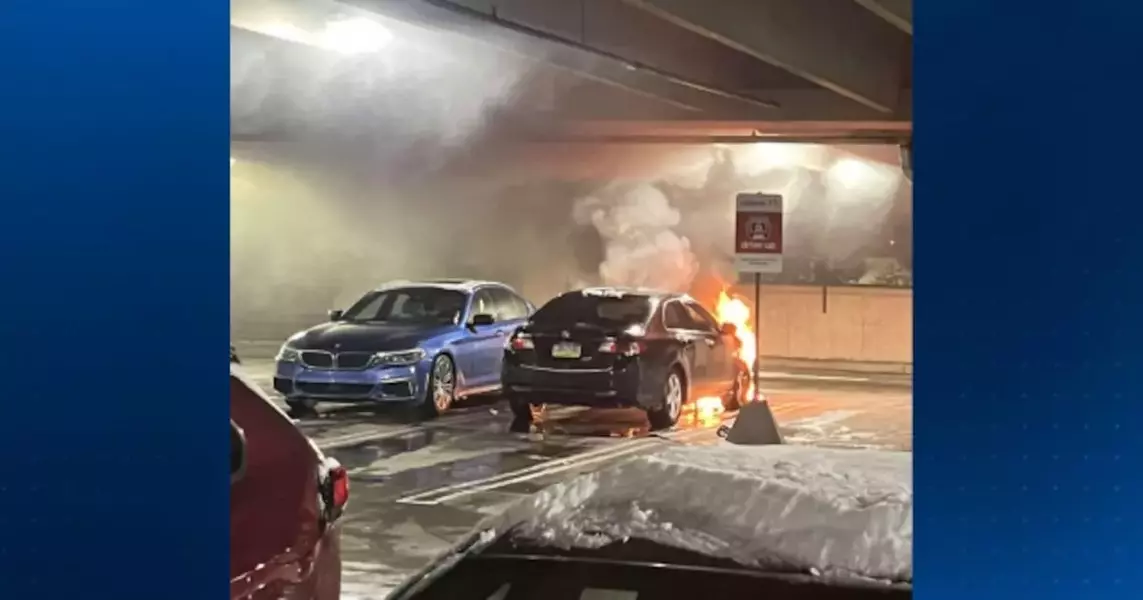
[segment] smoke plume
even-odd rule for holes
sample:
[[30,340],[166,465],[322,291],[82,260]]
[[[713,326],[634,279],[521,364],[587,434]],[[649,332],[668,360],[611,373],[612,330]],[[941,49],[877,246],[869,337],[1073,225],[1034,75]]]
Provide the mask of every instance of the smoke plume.
[[685,291],[697,273],[699,266],[689,240],[675,232],[682,219],[680,212],[671,206],[668,197],[658,188],[650,184],[612,186],[576,202],[573,211],[573,218],[579,225],[590,225],[597,230],[604,245],[604,259],[599,268],[599,278],[603,284],[658,288]]
[[[288,128],[303,135],[294,141],[232,143],[231,212],[231,299],[234,336],[245,339],[276,339],[322,318],[326,309],[346,306],[366,290],[388,280],[439,277],[468,277],[506,281],[538,305],[571,286],[606,284],[688,290],[699,277],[731,278],[733,195],[743,191],[781,192],[787,199],[787,256],[825,256],[840,260],[857,253],[883,223],[899,187],[899,172],[864,161],[843,164],[844,153],[821,147],[768,144],[726,149],[601,148],[582,153],[513,145],[499,131],[501,115],[532,110],[523,99],[539,75],[536,63],[480,47],[453,34],[411,29],[398,32],[380,54],[353,56],[313,52],[264,38],[237,35],[232,43],[232,120],[235,134]],[[548,164],[534,156],[550,151]]]
[[608,285],[643,286],[679,291],[689,291],[699,276],[732,282],[734,197],[741,192],[781,193],[785,204],[785,254],[796,268],[798,259],[844,264],[880,234],[904,180],[901,170],[852,156],[843,149],[793,144],[759,144],[751,146],[712,149],[709,156],[695,166],[678,167],[641,182],[614,184],[576,202],[572,215],[576,223],[596,229],[604,246],[603,257],[594,274],[596,282]]
[[[231,116],[233,132],[258,134],[287,130],[311,146],[325,145],[335,150],[352,146],[355,153],[364,154],[391,177],[410,178],[429,175],[446,165],[454,154],[466,151],[487,128],[497,109],[514,104],[538,68],[538,62],[508,53],[498,53],[462,35],[423,28],[376,16],[370,19],[386,32],[386,43],[370,52],[348,53],[327,50],[274,37],[233,28],[231,59]],[[344,22],[334,20],[327,27]]]

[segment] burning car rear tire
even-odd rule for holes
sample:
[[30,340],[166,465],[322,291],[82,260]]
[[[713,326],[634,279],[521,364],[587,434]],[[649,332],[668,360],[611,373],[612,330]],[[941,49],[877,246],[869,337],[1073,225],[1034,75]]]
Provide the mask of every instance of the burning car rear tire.
[[658,406],[647,410],[648,420],[653,431],[668,429],[676,425],[682,412],[682,406],[686,404],[688,394],[681,370],[677,366],[669,372],[665,382],[661,400]]

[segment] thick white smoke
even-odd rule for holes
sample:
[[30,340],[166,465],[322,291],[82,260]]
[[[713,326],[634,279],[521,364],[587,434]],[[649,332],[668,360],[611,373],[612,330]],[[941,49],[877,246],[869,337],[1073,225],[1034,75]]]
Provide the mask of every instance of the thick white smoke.
[[607,285],[623,285],[685,291],[698,273],[699,265],[689,240],[675,232],[681,221],[681,213],[672,207],[667,197],[661,190],[650,184],[638,184],[631,186],[623,185],[604,190],[598,194],[579,200],[573,209],[573,216],[578,224],[594,226],[605,244],[604,253],[605,257],[598,274],[601,282]]
[[[378,160],[397,166],[403,177],[435,171],[482,133],[497,111],[513,103],[538,68],[536,60],[493,50],[461,34],[417,26],[328,2],[311,3],[289,0],[281,7],[266,8],[260,0],[244,0],[232,21],[241,23],[241,29],[232,29],[231,76],[231,118],[233,131],[244,134],[287,130],[304,135],[315,133],[336,144],[359,143]],[[347,45],[359,36],[358,45]],[[374,45],[359,48],[365,41]]]
[[644,286],[680,291],[687,291],[700,274],[725,280],[732,279],[734,196],[740,192],[762,192],[783,194],[786,214],[785,236],[787,257],[841,262],[855,255],[875,239],[886,222],[904,177],[900,169],[854,157],[826,146],[783,144],[759,144],[713,151],[710,158],[693,167],[674,167],[655,179],[637,183],[614,184],[576,202],[572,218],[580,225],[590,225],[598,232],[604,246],[603,259],[595,276],[599,283],[621,286]]

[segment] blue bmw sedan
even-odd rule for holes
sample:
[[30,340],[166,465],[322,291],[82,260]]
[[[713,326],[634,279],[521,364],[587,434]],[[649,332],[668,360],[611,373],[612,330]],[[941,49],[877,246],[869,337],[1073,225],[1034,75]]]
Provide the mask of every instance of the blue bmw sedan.
[[367,293],[346,310],[331,310],[328,322],[290,336],[276,357],[274,388],[285,396],[293,417],[312,416],[318,403],[399,403],[415,408],[425,419],[438,416],[463,397],[499,391],[504,344],[513,331],[528,320],[535,307],[509,286],[497,282],[463,280],[434,280],[415,282],[392,282]]

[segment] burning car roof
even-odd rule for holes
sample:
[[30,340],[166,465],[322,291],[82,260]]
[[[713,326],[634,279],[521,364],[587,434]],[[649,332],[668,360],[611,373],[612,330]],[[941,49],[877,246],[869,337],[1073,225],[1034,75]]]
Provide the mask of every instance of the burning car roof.
[[740,446],[724,443],[717,446],[677,447],[626,462],[549,487],[482,525],[483,539],[490,540],[505,533],[528,544],[567,549],[599,548],[630,539],[641,539],[734,562],[750,568],[791,570],[826,576],[849,577],[898,583],[911,582],[913,525],[912,463],[911,453],[790,446]]

